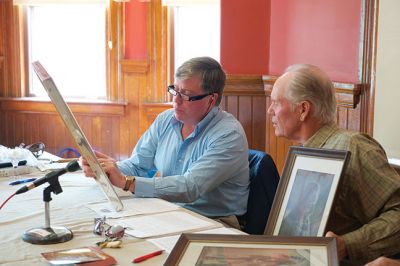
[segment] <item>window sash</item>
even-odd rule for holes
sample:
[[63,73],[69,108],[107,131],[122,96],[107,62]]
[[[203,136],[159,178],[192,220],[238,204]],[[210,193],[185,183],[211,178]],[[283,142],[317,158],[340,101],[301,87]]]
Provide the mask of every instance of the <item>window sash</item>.
[[[55,19],[60,18],[64,21],[63,16],[74,13],[77,18],[82,15],[91,13],[95,20],[101,12],[102,18],[105,20],[106,6],[103,4],[98,6],[97,10],[92,10],[92,7],[86,5],[80,10],[73,6],[68,6],[62,7],[62,10],[54,6],[29,6],[25,7],[30,26],[26,41],[25,41],[29,47],[28,59],[29,73],[29,96],[46,96],[31,67],[32,62],[38,60],[46,67],[62,92],[66,97],[96,99],[105,99],[106,95],[106,48],[105,21],[102,22],[103,26],[94,21],[92,22],[88,21],[81,27],[73,23],[66,25],[61,22],[47,23],[41,15],[48,19],[55,15]],[[94,34],[103,39],[102,43],[95,44],[92,49],[88,46],[91,40],[84,41],[90,34]],[[102,27],[104,35],[100,32],[96,32],[97,27]],[[100,52],[103,56],[96,56]],[[41,41],[37,36],[41,36]]]
[[[121,79],[121,70],[119,67],[119,60],[124,57],[124,7],[122,3],[119,3],[112,0],[107,0],[106,29],[106,38],[107,42],[106,51],[106,87],[107,101],[118,102],[126,102],[123,86],[118,86]],[[28,68],[28,47],[25,41],[26,37],[24,34],[28,26],[24,20],[24,6],[21,5],[16,7],[15,11],[17,23],[13,24],[12,30],[19,33],[18,37],[12,40],[13,53],[18,54],[16,64],[20,71],[14,71],[15,75],[16,84],[10,93],[6,93],[7,96],[20,97],[27,97],[28,93],[29,81],[28,77],[29,73]]]

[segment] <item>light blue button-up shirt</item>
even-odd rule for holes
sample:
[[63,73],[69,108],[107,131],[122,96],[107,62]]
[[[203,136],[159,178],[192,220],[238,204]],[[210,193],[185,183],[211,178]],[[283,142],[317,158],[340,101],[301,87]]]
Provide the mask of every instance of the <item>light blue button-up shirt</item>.
[[[135,195],[141,197],[158,197],[173,202],[182,204],[184,207],[209,217],[236,215],[243,215],[246,211],[249,188],[248,146],[244,131],[240,123],[230,114],[222,110],[218,107],[214,107],[196,127],[192,133],[184,141],[181,134],[182,123],[175,119],[173,108],[160,114],[155,121],[139,140],[129,159],[119,162],[118,166],[123,174],[136,176],[135,187]],[[160,177],[154,177],[154,172],[160,172]]]

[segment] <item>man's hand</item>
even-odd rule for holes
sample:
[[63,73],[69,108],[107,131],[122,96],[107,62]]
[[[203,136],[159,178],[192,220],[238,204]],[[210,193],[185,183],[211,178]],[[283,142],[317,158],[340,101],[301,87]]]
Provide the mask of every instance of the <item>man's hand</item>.
[[[112,184],[118,187],[123,188],[125,184],[125,178],[121,173],[118,168],[116,164],[116,161],[111,157],[104,154],[100,152],[95,151],[95,155],[97,156],[98,161],[103,169],[106,173],[109,179]],[[82,166],[83,171],[87,177],[95,177],[95,175],[90,166],[87,160],[81,157],[79,159]]]
[[337,249],[339,261],[343,260],[347,255],[346,247],[343,238],[330,231],[328,231],[325,236],[328,237],[334,237],[336,240],[337,245]]
[[380,257],[372,261],[365,265],[366,266],[400,266],[400,262],[399,260],[395,260],[384,257]]

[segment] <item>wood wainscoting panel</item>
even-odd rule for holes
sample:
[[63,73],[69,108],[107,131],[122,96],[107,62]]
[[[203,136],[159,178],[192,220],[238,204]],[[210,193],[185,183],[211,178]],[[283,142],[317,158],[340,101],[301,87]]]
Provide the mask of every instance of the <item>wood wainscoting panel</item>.
[[262,77],[257,75],[227,75],[226,85],[224,91],[223,97],[220,106],[225,110],[235,116],[243,126],[249,144],[249,148],[264,151],[265,149],[265,142],[266,126],[265,119],[266,109],[265,93],[264,91]]
[[[11,148],[16,146],[21,143],[30,144],[36,142],[43,142],[46,146],[46,151],[56,154],[64,148],[70,147],[77,148],[69,132],[61,119],[56,112],[37,113],[28,111],[2,110],[0,117],[4,127],[1,134],[1,144]],[[77,121],[85,135],[94,149],[103,152],[112,156],[118,156],[119,152],[119,147],[117,141],[120,129],[120,116],[100,116],[78,113],[74,113]]]
[[172,102],[168,102],[166,103],[143,103],[140,108],[141,112],[142,121],[140,129],[140,135],[142,135],[150,126],[156,118],[158,114],[159,114],[167,110],[172,108]]
[[[11,148],[23,143],[28,144],[36,142],[43,142],[46,146],[46,151],[56,154],[64,148],[68,147],[77,148],[69,132],[50,101],[33,101],[32,99],[16,98],[4,98],[0,100],[0,104],[2,127],[0,131],[1,144]],[[82,130],[94,149],[98,150],[112,156],[119,156],[119,147],[118,143],[120,128],[120,120],[124,113],[126,104],[105,103],[73,103],[69,104]]]

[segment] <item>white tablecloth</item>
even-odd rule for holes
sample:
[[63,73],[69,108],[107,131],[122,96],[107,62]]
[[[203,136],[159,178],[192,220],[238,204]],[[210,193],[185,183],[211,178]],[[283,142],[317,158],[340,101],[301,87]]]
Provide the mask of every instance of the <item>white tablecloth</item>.
[[[57,195],[52,194],[52,200],[50,204],[50,220],[51,226],[64,226],[72,230],[74,236],[72,240],[64,243],[47,245],[35,245],[25,242],[20,238],[25,231],[31,228],[45,227],[43,190],[48,184],[44,184],[25,193],[14,196],[0,211],[0,265],[49,265],[40,254],[44,252],[87,246],[95,246],[95,243],[105,239],[92,233],[93,223],[96,213],[85,206],[91,202],[100,202],[105,200],[103,193],[93,179],[83,177],[83,173],[67,173],[59,178],[63,192]],[[123,247],[118,249],[104,249],[104,251],[114,257],[120,265],[134,265],[130,262],[134,258],[160,249],[150,242],[142,239],[137,239],[126,235],[123,239]],[[16,178],[10,177],[8,178],[0,178],[0,203],[4,202],[8,197],[22,185],[16,186],[7,185]],[[153,265],[162,265],[168,255],[165,251],[163,254],[141,263],[140,266]],[[43,176],[41,173],[38,177]]]

